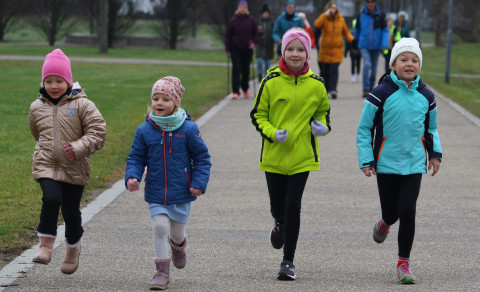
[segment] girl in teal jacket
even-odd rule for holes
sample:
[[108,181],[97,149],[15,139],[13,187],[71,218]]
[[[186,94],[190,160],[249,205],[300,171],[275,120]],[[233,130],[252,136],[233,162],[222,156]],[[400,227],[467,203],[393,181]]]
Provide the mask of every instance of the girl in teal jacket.
[[277,249],[283,248],[284,255],[278,275],[278,280],[294,280],[296,276],[293,261],[299,233],[301,200],[309,172],[319,170],[320,161],[319,156],[318,136],[326,135],[330,130],[330,107],[323,80],[312,72],[307,61],[311,49],[310,36],[302,29],[295,28],[286,32],[282,39],[282,57],[279,61],[279,65],[268,70],[268,75],[263,79],[255,100],[254,107],[250,114],[253,124],[262,137],[262,148],[259,166],[261,170],[265,171],[270,200],[271,212],[275,222],[270,237],[272,246]]
[[399,258],[397,264],[397,275],[400,283],[415,283],[415,278],[410,271],[410,253],[414,239],[415,225],[416,202],[419,194],[422,174],[433,168],[432,176],[438,172],[442,155],[440,140],[437,129],[437,109],[434,95],[425,85],[418,74],[422,64],[422,54],[417,40],[410,38],[403,38],[393,47],[390,62],[392,72],[381,79],[379,85],[369,94],[364,103],[361,119],[357,131],[357,145],[359,165],[364,174],[369,177],[373,174],[377,176],[382,217],[375,225],[373,233],[374,242],[382,243],[388,235],[390,226],[399,220],[400,224],[398,234]]

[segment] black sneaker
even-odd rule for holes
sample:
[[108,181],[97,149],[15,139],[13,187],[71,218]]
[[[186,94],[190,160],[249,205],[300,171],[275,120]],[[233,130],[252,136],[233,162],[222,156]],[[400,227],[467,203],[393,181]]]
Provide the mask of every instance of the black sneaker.
[[296,275],[295,274],[295,267],[293,263],[289,261],[283,260],[280,266],[280,271],[279,271],[277,279],[279,280],[286,281],[290,281],[295,280]]
[[272,246],[276,249],[280,249],[283,247],[284,243],[284,228],[283,224],[278,223],[275,219],[275,222],[270,234],[270,239]]

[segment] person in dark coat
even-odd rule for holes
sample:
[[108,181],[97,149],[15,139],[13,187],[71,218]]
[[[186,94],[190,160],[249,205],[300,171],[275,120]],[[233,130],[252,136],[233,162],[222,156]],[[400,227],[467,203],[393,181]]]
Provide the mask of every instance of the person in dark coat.
[[258,27],[259,39],[256,45],[257,68],[258,76],[259,81],[261,82],[262,78],[267,75],[267,71],[270,67],[270,61],[273,57],[274,46],[274,42],[272,37],[272,33],[274,24],[271,18],[269,8],[267,4],[264,4],[261,11],[261,16]]
[[247,0],[240,0],[238,6],[236,13],[234,17],[230,19],[227,29],[225,41],[226,55],[232,59],[232,78],[233,98],[238,99],[241,85],[245,99],[249,97],[248,88],[249,90],[249,69],[253,55],[253,50],[258,40],[258,31],[257,24],[254,18],[249,15]]

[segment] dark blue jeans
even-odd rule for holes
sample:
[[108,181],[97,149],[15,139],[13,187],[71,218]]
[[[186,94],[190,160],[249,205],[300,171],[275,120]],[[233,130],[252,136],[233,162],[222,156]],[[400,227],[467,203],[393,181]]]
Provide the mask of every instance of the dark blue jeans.
[[40,233],[56,236],[57,234],[57,223],[60,208],[65,222],[65,235],[66,239],[69,244],[75,244],[82,236],[84,231],[82,225],[82,221],[80,207],[81,198],[85,187],[80,185],[75,185],[46,178],[41,178],[39,181],[43,193],[42,202],[43,202],[41,211],[40,220],[37,230]]
[[285,239],[283,260],[293,262],[300,229],[300,220],[301,202],[304,190],[309,174],[309,172],[305,172],[292,175],[285,175],[266,172],[266,177],[270,200],[271,212],[272,215],[275,220],[284,225]]

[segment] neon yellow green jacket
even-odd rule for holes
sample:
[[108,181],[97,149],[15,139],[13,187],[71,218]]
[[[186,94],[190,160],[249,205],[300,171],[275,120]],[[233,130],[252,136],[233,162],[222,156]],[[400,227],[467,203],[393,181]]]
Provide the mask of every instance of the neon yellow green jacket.
[[[250,114],[253,124],[262,136],[262,149],[260,158],[259,167],[263,171],[288,175],[309,171],[319,170],[320,163],[318,138],[311,133],[311,121],[314,119],[324,124],[330,133],[330,107],[325,87],[321,78],[316,75],[310,70],[305,74],[296,77],[285,74],[277,66],[268,70],[268,75],[263,79],[256,97],[254,107]],[[275,138],[276,130],[288,129],[288,136],[284,143],[277,142]]]

